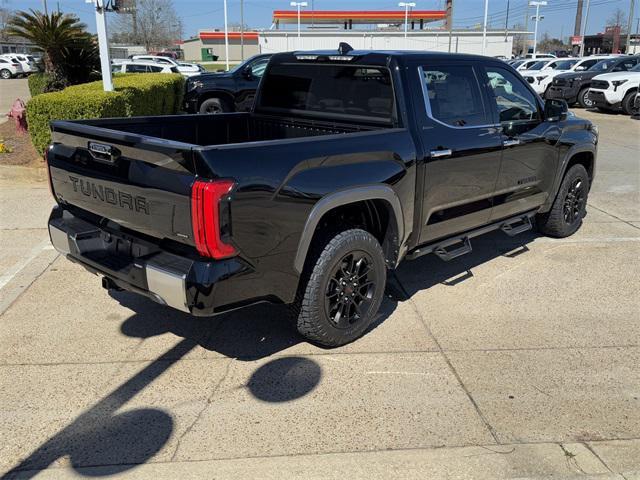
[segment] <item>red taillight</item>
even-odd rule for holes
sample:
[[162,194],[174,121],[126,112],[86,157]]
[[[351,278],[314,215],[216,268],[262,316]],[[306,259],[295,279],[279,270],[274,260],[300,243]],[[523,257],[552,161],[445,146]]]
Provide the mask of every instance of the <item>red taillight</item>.
[[48,159],[50,146],[46,148],[44,155],[44,160],[47,173],[48,183],[50,192],[54,199],[57,200],[54,192],[51,173]]
[[221,231],[220,200],[231,191],[235,182],[228,180],[220,180],[211,182],[196,180],[192,186],[191,199],[191,211],[193,231],[196,247],[199,253],[204,256],[219,259],[230,257],[237,253],[235,248],[221,239]]

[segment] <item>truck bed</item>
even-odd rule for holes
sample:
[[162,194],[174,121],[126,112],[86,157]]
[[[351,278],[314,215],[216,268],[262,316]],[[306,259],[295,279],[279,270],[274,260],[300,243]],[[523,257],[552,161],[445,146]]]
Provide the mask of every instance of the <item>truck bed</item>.
[[72,123],[113,130],[119,132],[148,136],[168,142],[173,141],[199,146],[210,146],[259,141],[278,140],[375,130],[383,127],[362,124],[342,123],[333,121],[293,118],[244,112],[213,115],[186,115],[155,117],[143,117],[83,120]]

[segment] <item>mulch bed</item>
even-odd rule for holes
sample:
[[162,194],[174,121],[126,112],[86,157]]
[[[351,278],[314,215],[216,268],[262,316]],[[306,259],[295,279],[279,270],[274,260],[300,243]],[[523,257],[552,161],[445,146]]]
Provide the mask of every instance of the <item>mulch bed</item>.
[[13,119],[10,119],[0,125],[0,142],[4,143],[11,151],[10,153],[0,153],[0,165],[17,165],[31,167],[44,167],[44,160],[36,151],[32,144],[28,133],[18,134]]

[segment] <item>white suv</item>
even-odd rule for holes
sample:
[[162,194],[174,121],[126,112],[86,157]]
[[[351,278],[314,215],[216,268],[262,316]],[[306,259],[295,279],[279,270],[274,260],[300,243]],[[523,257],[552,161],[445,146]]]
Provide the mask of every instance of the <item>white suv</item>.
[[596,107],[607,110],[621,110],[625,113],[630,115],[636,112],[634,105],[636,94],[639,90],[640,78],[640,64],[639,64],[627,71],[614,72],[598,75],[593,78],[591,82],[588,97]]
[[18,61],[0,57],[0,78],[5,79],[9,79],[24,74],[22,67]]
[[588,70],[604,57],[595,58],[593,57],[585,57],[583,58],[564,58],[549,62],[542,70],[534,72],[530,71],[524,72],[520,72],[527,81],[539,95],[544,96],[548,87],[550,86],[555,76],[571,71],[575,72]]
[[169,64],[159,64],[154,62],[134,60],[128,60],[124,61],[116,61],[112,62],[112,73],[179,73],[177,67]]
[[35,61],[32,56],[21,54],[2,54],[0,57],[9,60],[17,61],[22,68],[22,74],[28,74],[38,72],[38,68]]
[[180,73],[187,77],[197,75],[202,73],[198,66],[192,64],[180,63],[168,57],[151,55],[133,55],[132,60],[152,62],[163,65],[167,65],[176,67]]

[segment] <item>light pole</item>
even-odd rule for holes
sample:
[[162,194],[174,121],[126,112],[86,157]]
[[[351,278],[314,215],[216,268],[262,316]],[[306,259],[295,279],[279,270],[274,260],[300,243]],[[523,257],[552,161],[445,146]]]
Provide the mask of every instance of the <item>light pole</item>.
[[227,0],[224,0],[223,4],[224,16],[224,28],[225,48],[225,52],[226,70],[229,71],[229,52],[228,31],[228,27],[227,4]]
[[406,41],[408,34],[408,14],[409,8],[412,8],[416,6],[416,2],[399,2],[398,5],[400,7],[404,7],[405,9],[405,16],[404,29],[405,47],[406,45]]
[[587,0],[586,7],[586,12],[585,17],[584,26],[582,30],[582,37],[580,47],[580,57],[584,56],[586,31],[588,24],[588,19],[590,11],[590,0]]
[[96,31],[98,38],[99,53],[100,59],[103,84],[103,91],[113,91],[110,56],[109,53],[106,20],[106,15],[105,0],[85,0],[86,3],[90,3],[94,5],[96,13]]
[[546,6],[548,2],[544,1],[529,1],[529,5],[537,7],[536,8],[535,23],[534,34],[533,57],[535,58],[536,53],[537,49],[537,44],[538,24],[541,18],[539,14],[539,10],[540,6]]
[[488,6],[489,0],[485,0],[484,13],[483,31],[482,48],[482,54],[485,55],[486,47],[486,36],[487,32],[488,14]]
[[291,7],[292,6],[297,7],[297,35],[299,39],[301,35],[301,7],[307,7],[307,2],[290,2]]

